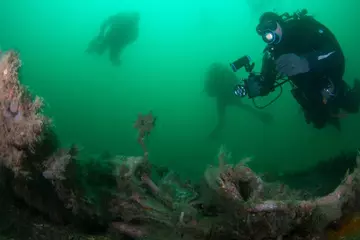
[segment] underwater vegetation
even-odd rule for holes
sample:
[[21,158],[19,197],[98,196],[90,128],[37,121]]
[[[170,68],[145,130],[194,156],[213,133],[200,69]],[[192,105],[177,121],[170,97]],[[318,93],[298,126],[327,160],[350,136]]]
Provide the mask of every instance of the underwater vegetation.
[[[18,72],[21,62],[17,53],[12,50],[1,54],[0,67],[0,186],[2,207],[0,211],[0,232],[9,239],[182,239],[202,239],[206,240],[227,239],[326,239],[331,235],[332,239],[339,239],[357,224],[352,213],[359,211],[360,185],[360,156],[354,156],[356,160],[352,169],[347,171],[341,182],[332,190],[321,196],[311,195],[305,196],[300,190],[291,188],[283,183],[267,181],[246,164],[251,159],[245,159],[235,164],[228,164],[229,154],[224,147],[220,148],[217,166],[208,166],[205,170],[202,182],[194,183],[182,180],[173,170],[152,164],[146,141],[155,126],[156,118],[152,112],[139,115],[133,126],[138,132],[138,142],[144,153],[140,156],[113,156],[109,154],[102,154],[80,162],[81,152],[76,145],[64,148],[57,139],[50,119],[41,112],[42,106],[42,98],[32,96],[28,89],[19,82]],[[303,175],[294,173],[276,179],[291,182],[291,177],[298,179]]]

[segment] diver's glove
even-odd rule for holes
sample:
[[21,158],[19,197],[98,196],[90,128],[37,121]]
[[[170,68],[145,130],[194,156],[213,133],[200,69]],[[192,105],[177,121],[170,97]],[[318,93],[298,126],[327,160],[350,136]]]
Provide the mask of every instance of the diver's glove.
[[289,53],[291,54],[284,54],[279,57],[276,61],[276,70],[283,76],[292,76],[300,74],[309,72],[310,68],[309,67],[309,63],[307,59],[299,56],[293,53]]

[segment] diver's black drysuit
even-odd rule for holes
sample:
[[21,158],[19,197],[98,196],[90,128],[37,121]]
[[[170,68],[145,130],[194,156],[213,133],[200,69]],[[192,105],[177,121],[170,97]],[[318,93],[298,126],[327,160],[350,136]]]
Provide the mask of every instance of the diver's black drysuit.
[[[349,88],[346,82],[342,81],[345,69],[345,59],[341,48],[333,33],[325,26],[309,16],[305,16],[299,19],[292,19],[282,23],[281,24],[283,34],[281,42],[277,44],[267,46],[264,51],[263,64],[261,73],[262,83],[261,95],[264,96],[273,90],[278,74],[276,70],[275,62],[281,55],[292,53],[302,57],[305,57],[309,64],[310,72],[288,77],[293,86],[292,94],[304,111],[307,123],[312,122],[316,128],[323,128],[327,122],[333,124],[340,129],[339,118],[339,113],[341,108],[350,113],[356,113],[359,109],[359,98],[354,90]],[[324,91],[331,91],[331,96],[324,97]]]

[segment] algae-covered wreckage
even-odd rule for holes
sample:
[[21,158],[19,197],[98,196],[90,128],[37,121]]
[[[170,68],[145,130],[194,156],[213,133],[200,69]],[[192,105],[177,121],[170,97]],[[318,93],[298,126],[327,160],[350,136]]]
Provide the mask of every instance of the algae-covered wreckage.
[[[144,151],[143,156],[114,156],[103,154],[86,161],[80,161],[81,155],[75,145],[68,148],[62,148],[56,138],[49,118],[42,113],[42,99],[31,95],[27,88],[19,82],[18,73],[21,64],[18,53],[12,51],[1,53],[0,70],[0,161],[1,166],[0,181],[1,196],[0,223],[0,232],[4,239],[183,239],[202,239],[206,240],[227,239],[325,239],[329,238],[328,228],[359,210],[360,187],[359,183],[360,173],[359,164],[347,172],[343,179],[333,191],[320,197],[306,196],[282,183],[267,182],[242,161],[234,165],[227,163],[227,152],[222,149],[218,156],[219,162],[218,166],[210,166],[205,170],[203,182],[196,184],[182,181],[176,173],[166,168],[160,168],[151,163],[146,145],[146,139],[155,125],[156,118],[151,113],[139,116],[134,126],[139,133],[138,142]],[[360,164],[360,157],[355,155],[357,163]]]

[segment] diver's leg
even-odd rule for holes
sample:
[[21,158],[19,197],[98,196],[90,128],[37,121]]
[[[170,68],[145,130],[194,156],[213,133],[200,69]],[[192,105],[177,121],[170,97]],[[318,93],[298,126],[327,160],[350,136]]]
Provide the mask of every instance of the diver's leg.
[[304,111],[305,117],[308,124],[311,123],[313,124],[314,128],[319,129],[325,128],[326,124],[330,118],[329,117],[323,109],[316,107],[311,108],[313,109],[308,109]]
[[238,107],[247,112],[253,116],[257,118],[264,123],[268,123],[266,124],[273,122],[273,116],[269,113],[261,111],[258,110],[253,107],[242,102],[240,98],[234,103],[237,107]]
[[111,44],[109,47],[109,56],[110,60],[114,66],[116,66],[120,65],[120,56],[122,49],[122,47],[117,44]]
[[302,111],[303,111],[305,120],[307,124],[309,124],[313,122],[313,114],[311,110],[311,105],[309,99],[305,97],[305,96],[302,91],[298,88],[295,88],[291,90],[291,92],[294,98],[298,103],[301,107]]
[[331,123],[330,122],[331,118],[332,118],[329,110],[327,106],[322,103],[322,101],[320,93],[316,91],[307,91],[305,96],[304,92],[299,89],[293,89],[292,92],[293,96],[297,101],[302,108],[304,112],[304,116],[307,124],[308,124],[312,123],[315,128],[317,129],[321,129],[325,127],[327,122]]
[[314,128],[318,129],[322,129],[323,128],[328,124],[334,126],[337,130],[341,131],[341,127],[340,118],[332,115],[328,108],[325,106],[319,106],[313,108],[310,113],[308,112],[308,116],[310,122],[313,123]]

